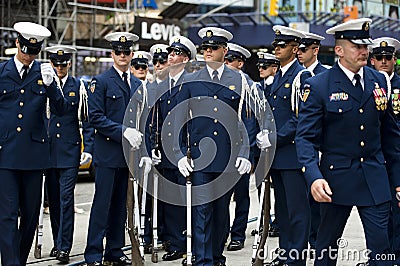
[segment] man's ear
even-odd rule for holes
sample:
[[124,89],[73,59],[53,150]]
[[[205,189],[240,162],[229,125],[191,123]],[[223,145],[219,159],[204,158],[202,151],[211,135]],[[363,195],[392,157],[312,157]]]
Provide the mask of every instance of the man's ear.
[[343,57],[343,47],[339,45],[336,45],[334,48],[335,53],[340,57]]

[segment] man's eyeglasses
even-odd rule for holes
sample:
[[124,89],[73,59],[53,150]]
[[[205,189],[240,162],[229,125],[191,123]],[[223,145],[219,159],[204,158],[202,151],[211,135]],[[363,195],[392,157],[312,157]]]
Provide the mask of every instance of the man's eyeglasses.
[[241,61],[242,61],[242,60],[236,57],[230,56],[226,56],[228,57],[223,58],[230,63],[231,63],[236,60]]
[[53,66],[56,67],[63,67],[64,68],[68,66],[68,64],[66,63],[53,63]]
[[265,70],[269,67],[271,66],[269,65],[258,65],[259,70],[260,68],[264,70]]
[[129,56],[131,54],[131,50],[127,49],[128,50],[114,50],[115,55],[120,56],[121,54],[121,53],[125,55],[125,56]]
[[165,59],[160,58],[158,59],[153,59],[153,65],[157,65],[155,64],[160,63],[162,65],[166,63],[168,61]]
[[146,70],[148,66],[146,65],[133,65],[134,69],[137,70],[141,69]]
[[272,45],[274,48],[281,47],[279,48],[284,49],[288,46],[297,46],[293,44],[283,43],[273,42]]
[[223,46],[217,45],[205,44],[201,46],[201,48],[204,52],[205,51],[209,49],[213,50],[214,51],[215,51],[221,48]]
[[300,50],[303,54],[304,53],[310,49],[314,49],[318,47],[312,47],[308,46],[310,47],[303,47],[299,48],[299,52]]
[[374,58],[378,61],[384,60],[383,59],[384,57],[386,61],[388,61],[392,60],[393,56],[394,55],[375,55]]
[[184,54],[184,51],[183,50],[176,47],[172,48],[173,47],[169,47],[168,49],[167,47],[168,54],[172,53],[173,51],[175,55],[180,55]]

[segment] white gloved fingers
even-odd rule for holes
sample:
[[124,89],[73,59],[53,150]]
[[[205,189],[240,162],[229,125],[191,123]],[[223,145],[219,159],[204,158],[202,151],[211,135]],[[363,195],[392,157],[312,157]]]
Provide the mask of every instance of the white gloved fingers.
[[50,63],[43,63],[40,65],[42,78],[43,79],[43,83],[47,86],[49,86],[53,81],[55,73],[53,68]]
[[151,152],[152,156],[153,165],[158,165],[161,161],[161,154],[159,150],[157,150],[157,154],[155,149],[154,148]]
[[257,145],[260,149],[265,150],[270,147],[272,146],[269,140],[269,134],[267,130],[262,130],[264,131],[259,132],[256,137],[256,141]]
[[128,128],[124,131],[123,135],[129,142],[133,149],[135,150],[139,149],[140,145],[141,145],[142,139],[143,134],[141,132],[134,128]]
[[194,166],[193,160],[191,158],[190,160],[190,164],[189,162],[187,158],[188,157],[182,157],[178,162],[178,168],[182,175],[186,177],[190,175],[190,174],[193,170]]
[[249,173],[251,169],[251,165],[250,161],[245,158],[239,157],[238,157],[236,161],[235,167],[237,167],[237,169],[240,175],[242,175],[246,173]]
[[84,152],[81,155],[80,161],[80,165],[84,165],[90,162],[91,158],[92,160],[92,155],[90,153]]
[[151,170],[152,161],[150,157],[142,157],[139,163],[139,167],[142,168],[144,165],[144,175],[147,176]]

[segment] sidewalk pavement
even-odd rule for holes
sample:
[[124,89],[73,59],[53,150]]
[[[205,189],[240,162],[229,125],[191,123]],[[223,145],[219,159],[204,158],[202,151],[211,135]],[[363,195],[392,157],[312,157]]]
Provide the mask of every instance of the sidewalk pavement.
[[[355,208],[353,208],[350,218],[346,226],[341,244],[345,247],[338,252],[342,255],[342,260],[337,263],[341,266],[354,266],[359,262],[363,262],[367,260],[363,258],[353,258],[359,256],[354,254],[365,249],[365,243],[361,223]],[[88,223],[90,212],[90,202],[76,202],[77,206],[85,211],[75,215],[75,227],[74,242],[70,257],[70,265],[81,265],[78,263],[83,261],[83,253],[85,248],[86,242]],[[246,233],[247,237],[245,244],[245,248],[239,251],[225,251],[224,254],[227,258],[227,266],[251,266],[252,247],[254,239],[250,234],[252,230],[256,228],[256,221],[249,223]],[[28,265],[41,265],[45,266],[52,265],[60,265],[55,259],[49,257],[50,250],[53,246],[51,236],[49,214],[44,216],[44,231],[42,253],[42,259],[35,259],[33,254],[34,248],[32,247],[31,253],[28,259]],[[254,178],[252,178],[250,186],[251,204],[249,216],[250,221],[252,218],[257,217],[258,205],[258,201],[257,190],[254,183]],[[152,263],[150,255],[146,255],[145,260],[145,265],[153,265],[164,266],[181,265],[181,260],[170,262],[165,262],[160,259],[164,252],[162,251],[158,253],[159,263]],[[267,256],[266,261],[271,261],[275,255],[272,255],[274,250],[278,247],[278,238],[268,238],[266,244]],[[92,199],[94,187],[94,183],[87,185],[82,189],[78,182],[76,193],[86,193],[88,199]],[[129,239],[127,233],[126,239],[127,251],[124,253],[130,256]],[[234,213],[235,202],[231,201],[231,213]],[[312,260],[307,260],[307,266],[313,265]]]

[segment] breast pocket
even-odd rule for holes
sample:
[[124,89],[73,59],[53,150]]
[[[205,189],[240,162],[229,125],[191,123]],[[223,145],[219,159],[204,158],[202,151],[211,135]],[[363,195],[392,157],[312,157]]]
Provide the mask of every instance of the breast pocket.
[[65,96],[69,104],[73,106],[77,106],[79,103],[79,92],[71,91],[67,91],[65,94]]
[[240,98],[240,94],[233,90],[228,90],[230,91],[225,91],[222,95],[223,101],[227,103],[232,107],[236,109],[239,105]]
[[46,88],[45,90],[44,86],[36,85],[36,84],[32,86],[31,89],[33,93],[34,94],[38,96],[46,96]]
[[107,109],[112,110],[119,110],[122,108],[126,109],[125,108],[125,101],[123,93],[120,91],[114,90],[110,90],[112,91],[107,91],[106,96],[106,103]]
[[326,108],[328,113],[334,116],[342,116],[346,114],[352,110],[353,108],[352,103],[348,101],[339,101],[335,102],[331,102],[327,104]]
[[0,106],[2,106],[6,107],[14,105],[14,101],[18,98],[18,95],[14,86],[12,83],[4,83],[6,84],[1,84],[0,91]]

